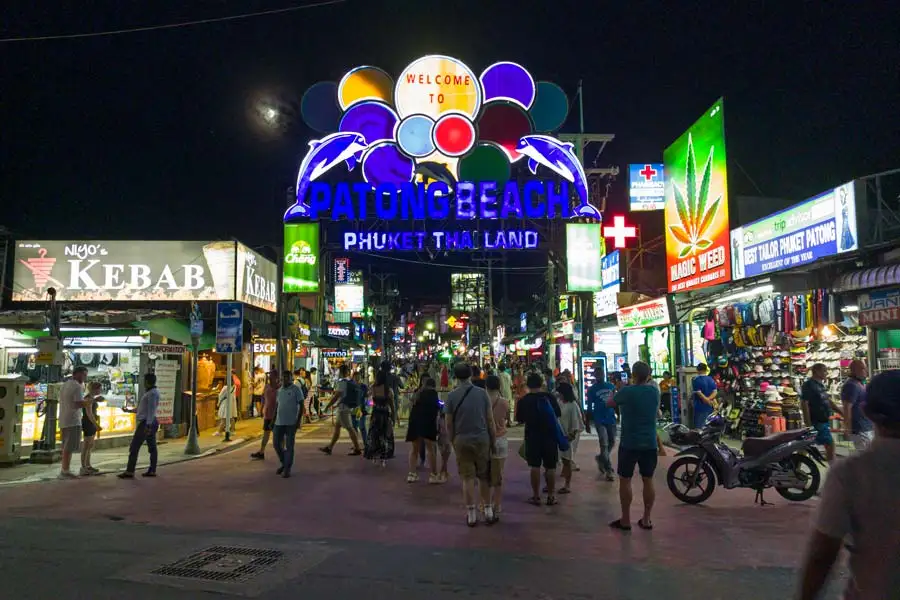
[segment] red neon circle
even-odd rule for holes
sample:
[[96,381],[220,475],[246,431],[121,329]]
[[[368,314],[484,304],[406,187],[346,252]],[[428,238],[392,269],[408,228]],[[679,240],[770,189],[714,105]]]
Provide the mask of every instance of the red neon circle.
[[473,147],[476,138],[473,124],[465,116],[457,114],[447,114],[438,120],[433,131],[433,136],[436,148],[445,155],[452,156],[459,156],[465,153]]

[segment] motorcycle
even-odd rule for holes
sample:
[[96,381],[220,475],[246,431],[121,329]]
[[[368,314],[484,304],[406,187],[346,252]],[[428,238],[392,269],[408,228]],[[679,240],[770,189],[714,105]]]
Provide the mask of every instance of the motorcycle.
[[787,500],[798,502],[807,500],[816,494],[821,484],[821,474],[816,464],[826,465],[825,459],[815,444],[816,432],[812,428],[783,432],[760,438],[748,438],[743,442],[741,455],[720,441],[726,427],[726,421],[721,415],[712,414],[701,430],[688,430],[682,425],[671,425],[666,428],[674,444],[688,447],[681,450],[667,472],[667,485],[674,496],[684,503],[697,504],[704,502],[714,493],[717,483],[726,489],[747,488],[756,490],[756,501],[763,505],[769,504],[763,497],[763,490],[773,487],[777,493]]

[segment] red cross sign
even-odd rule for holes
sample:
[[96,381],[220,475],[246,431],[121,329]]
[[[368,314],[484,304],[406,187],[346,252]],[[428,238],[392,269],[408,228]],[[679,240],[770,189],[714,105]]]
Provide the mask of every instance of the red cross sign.
[[651,164],[646,164],[643,170],[639,171],[639,174],[645,178],[645,181],[651,181],[658,173],[658,171],[652,168]]
[[624,216],[613,216],[613,226],[604,226],[603,231],[604,237],[613,239],[614,248],[625,248],[627,244],[627,240],[637,236],[635,226],[626,226]]

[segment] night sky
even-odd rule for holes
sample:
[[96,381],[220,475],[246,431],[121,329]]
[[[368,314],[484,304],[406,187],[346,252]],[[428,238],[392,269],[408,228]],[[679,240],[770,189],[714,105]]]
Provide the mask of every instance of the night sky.
[[[765,3],[698,2],[680,3],[569,1],[349,0],[344,3],[272,16],[115,36],[0,44],[0,120],[2,131],[0,223],[22,238],[214,239],[234,236],[250,244],[280,243],[280,214],[310,133],[298,115],[278,136],[262,131],[249,116],[254,99],[275,97],[287,106],[297,105],[304,90],[317,81],[337,79],[359,63],[379,66],[395,76],[414,58],[434,52],[461,58],[477,72],[494,61],[509,60],[523,64],[538,78],[557,82],[574,98],[577,81],[583,78],[586,130],[617,134],[598,162],[624,169],[611,191],[610,209],[623,211],[627,162],[661,161],[663,149],[720,96],[724,96],[731,194],[767,195],[798,201],[852,178],[898,166],[900,121],[897,71],[899,16],[887,3]],[[7,0],[0,9],[0,38],[100,31],[210,18],[303,4],[286,0],[182,2],[114,0],[66,3]],[[391,267],[405,276],[404,295],[443,298],[449,291],[446,272],[397,262]],[[578,116],[573,111],[563,131],[575,131]]]

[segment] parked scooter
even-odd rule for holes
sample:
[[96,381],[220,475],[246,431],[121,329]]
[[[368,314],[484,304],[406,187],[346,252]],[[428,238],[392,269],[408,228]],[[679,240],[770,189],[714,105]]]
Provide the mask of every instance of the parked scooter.
[[812,428],[783,432],[760,438],[747,438],[743,443],[741,456],[719,440],[727,427],[725,419],[719,413],[709,416],[702,430],[688,430],[682,425],[670,425],[667,430],[673,443],[680,446],[689,446],[679,452],[667,473],[667,484],[674,496],[685,503],[698,504],[707,500],[715,490],[717,483],[726,489],[747,488],[756,490],[756,501],[763,505],[769,504],[763,497],[764,490],[773,486],[779,495],[790,501],[804,501],[814,496],[821,485],[821,474],[815,462],[825,466],[825,459],[815,444],[816,432]]

